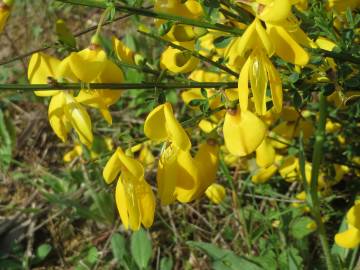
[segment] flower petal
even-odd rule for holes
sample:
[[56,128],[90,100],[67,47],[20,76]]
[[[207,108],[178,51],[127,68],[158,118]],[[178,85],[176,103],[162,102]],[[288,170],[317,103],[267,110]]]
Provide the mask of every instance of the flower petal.
[[267,167],[273,164],[275,160],[275,150],[270,142],[266,137],[256,150],[256,162],[259,167]]
[[85,110],[81,104],[79,104],[71,94],[65,93],[65,103],[64,110],[66,117],[69,121],[79,136],[81,142],[90,149],[93,141],[92,126],[90,117],[86,110]]
[[267,24],[268,33],[269,33],[271,40],[275,47],[275,51],[277,55],[286,61],[294,64],[303,66],[307,64],[309,60],[309,56],[307,52],[301,47],[283,27]]
[[66,123],[64,117],[65,116],[63,108],[64,104],[64,97],[62,92],[60,92],[60,93],[52,97],[49,106],[48,110],[48,114],[49,122],[56,135],[64,142],[66,141],[67,137],[67,135],[70,129],[68,125]]
[[[29,63],[28,72],[28,79],[31,84],[48,84],[48,78],[51,77],[56,78],[56,70],[60,64],[60,60],[56,58],[40,52],[41,53],[36,53],[32,55]],[[35,91],[36,96],[53,96],[59,93],[59,90],[50,90],[48,91]]]
[[88,48],[79,52],[75,52],[71,53],[68,57],[70,66],[72,71],[80,81],[89,83],[95,80],[103,70],[106,64],[106,55],[104,51],[99,49],[92,50]]
[[253,113],[249,111],[241,111],[241,113],[239,109],[235,113],[231,113],[227,112],[225,118],[223,129],[225,144],[230,153],[236,155],[241,156],[245,156],[253,152],[260,145],[264,138],[266,134],[267,130],[265,123]]
[[345,232],[337,233],[335,236],[335,240],[336,244],[344,248],[356,248],[360,243],[360,230],[356,229],[355,227],[349,226],[348,230],[344,231]]

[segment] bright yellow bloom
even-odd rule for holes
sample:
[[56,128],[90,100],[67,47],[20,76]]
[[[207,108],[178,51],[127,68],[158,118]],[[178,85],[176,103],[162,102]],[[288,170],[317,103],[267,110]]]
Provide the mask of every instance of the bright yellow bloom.
[[151,188],[144,178],[144,169],[140,162],[128,156],[119,148],[116,151],[107,163],[103,171],[103,176],[108,185],[114,181],[118,174],[120,174],[117,184],[115,198],[120,217],[126,229],[137,230],[139,229],[141,224],[147,228],[151,226],[153,222],[155,209],[155,198]]
[[256,162],[259,167],[267,167],[274,163],[275,159],[275,150],[271,143],[269,139],[265,138],[263,141],[256,150]]
[[260,4],[257,8],[257,17],[264,21],[268,23],[280,23],[287,19],[291,14],[291,1],[287,0],[258,0],[256,1]]
[[[198,65],[200,61],[198,58],[192,56],[190,53],[191,52],[183,51],[170,47],[168,47],[162,54],[160,60],[160,67],[163,69],[167,69],[174,73],[188,73],[194,70]],[[181,45],[182,46],[190,50],[193,50],[195,44],[192,40],[188,42],[182,42]],[[178,42],[174,42],[175,44],[180,45]]]
[[344,248],[356,248],[360,243],[360,204],[356,203],[347,213],[346,217],[347,221],[348,229],[345,231],[336,234],[335,236],[335,240],[336,244]]
[[[180,1],[182,0],[157,0],[154,7],[154,10],[160,12],[179,16],[194,19],[199,19],[203,14],[203,10],[201,5],[198,1],[194,0]],[[196,36],[196,34],[193,27],[185,25],[179,24],[174,24],[170,29],[164,36],[167,40],[183,42],[193,40]],[[166,21],[163,20],[156,20],[156,24],[158,27]]]
[[216,175],[218,164],[218,146],[211,143],[204,143],[206,144],[201,144],[195,158],[192,157],[189,151],[184,151],[173,145],[171,145],[165,149],[160,158],[157,173],[157,178],[159,195],[162,205],[166,205],[171,203],[176,199],[182,203],[186,203],[194,200],[200,197],[204,193],[208,186],[215,182]]
[[223,128],[223,132],[224,136],[225,144],[230,153],[236,155],[241,156],[245,156],[255,151],[259,146],[265,137],[266,136],[267,128],[264,122],[254,114],[249,111],[241,111],[239,107],[234,110],[230,110],[226,113]]
[[172,142],[175,146],[185,151],[190,150],[191,146],[191,143],[185,131],[176,119],[173,113],[172,107],[170,103],[166,103],[158,106],[150,112],[145,121],[144,128],[144,132],[146,136],[152,140],[157,142],[168,141]]
[[264,183],[267,181],[277,172],[278,168],[276,164],[273,164],[268,167],[264,167],[259,169],[251,178],[252,182],[256,184],[259,184]]
[[241,71],[238,83],[240,106],[242,110],[247,110],[248,108],[249,89],[248,85],[248,81],[250,81],[251,89],[256,113],[260,115],[265,115],[267,111],[266,105],[267,99],[267,94],[266,96],[268,82],[270,85],[271,94],[275,112],[281,112],[282,108],[282,101],[283,97],[281,80],[279,74],[263,50],[255,49],[248,58]]
[[135,53],[129,48],[120,40],[114,36],[112,37],[113,47],[117,57],[122,61],[129,64],[133,64],[135,63],[134,59],[135,55]]
[[225,197],[226,193],[225,189],[222,185],[214,183],[207,188],[205,192],[206,195],[212,202],[216,204],[220,204],[223,200]]
[[79,136],[80,141],[84,144],[90,149],[93,141],[92,126],[90,117],[85,109],[81,104],[77,102],[72,94],[65,91],[63,91],[58,94],[52,97],[51,102],[50,100],[48,115],[50,124],[58,137],[64,141],[66,140],[70,127],[73,127]]

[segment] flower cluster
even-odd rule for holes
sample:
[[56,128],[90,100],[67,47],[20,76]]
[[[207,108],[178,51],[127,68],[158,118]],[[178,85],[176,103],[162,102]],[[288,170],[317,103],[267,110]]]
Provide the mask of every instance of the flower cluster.
[[[337,45],[322,35],[311,39],[301,28],[301,23],[295,15],[309,8],[306,0],[243,0],[233,4],[247,12],[248,23],[239,22],[236,18],[222,14],[218,19],[221,24],[236,30],[241,36],[232,35],[221,31],[155,19],[154,24],[158,29],[162,40],[173,45],[165,48],[160,57],[159,66],[161,73],[177,79],[200,83],[219,82],[235,82],[234,89],[193,88],[184,90],[181,94],[182,100],[194,115],[202,114],[198,122],[200,136],[193,136],[194,127],[184,126],[178,121],[177,114],[170,103],[165,101],[155,106],[145,119],[143,131],[147,141],[127,149],[118,147],[106,164],[102,174],[106,183],[111,184],[117,180],[115,195],[119,215],[126,229],[138,230],[142,224],[146,229],[153,224],[156,204],[155,189],[163,207],[175,202],[188,203],[198,199],[205,194],[213,203],[220,204],[225,196],[225,188],[216,182],[218,169],[222,157],[229,167],[236,164],[237,168],[246,171],[254,184],[261,184],[271,180],[275,175],[289,183],[298,183],[304,187],[310,184],[314,165],[308,161],[301,162],[293,143],[301,138],[303,143],[310,144],[315,132],[313,123],[321,117],[303,107],[293,106],[282,99],[288,92],[282,72],[285,66],[292,66],[298,76],[310,63],[312,48],[331,52]],[[88,86],[92,83],[121,83],[125,81],[122,69],[110,59],[95,35],[88,48],[70,54],[61,60],[43,53],[33,54],[29,63],[28,78],[31,84],[53,84],[55,89],[63,83],[81,83],[81,89],[67,90],[35,90],[36,96],[51,97],[48,112],[50,125],[58,137],[65,142],[72,128],[82,143],[91,149],[94,140],[91,118],[86,108],[96,108],[109,125],[113,123],[109,107],[117,102],[123,93],[119,90],[102,89],[94,90]],[[200,0],[156,0],[154,8],[156,12],[200,21],[206,14]],[[352,169],[345,165],[336,162],[318,173],[316,191],[324,198],[331,193],[331,188],[344,178]],[[360,243],[358,203],[347,214],[348,230],[335,236],[335,240],[341,247],[354,248]],[[127,48],[120,40],[112,38],[112,48],[118,59],[131,65],[136,65],[136,53]],[[328,69],[336,70],[336,62],[328,56],[319,68],[319,73],[310,75],[308,80],[314,82],[329,82]],[[346,144],[346,140],[339,132],[343,127],[334,119],[326,121],[325,132],[341,145]],[[354,8],[359,7],[359,1],[329,1],[327,7],[336,11],[335,17],[339,20],[347,7]],[[338,87],[327,99],[341,109],[355,94],[348,96]],[[296,198],[304,203],[293,204],[294,207],[301,207],[304,213],[310,212],[306,203],[309,193],[300,188]],[[156,166],[156,189],[151,186],[151,178],[145,173],[148,166]],[[75,148],[63,158],[66,162],[83,153],[79,142]],[[152,147],[162,144],[158,159],[153,156]],[[223,47],[216,46],[216,41],[220,38],[228,41]],[[113,150],[112,144],[108,143],[108,150]],[[1,14],[0,27],[4,22]],[[200,59],[209,60],[204,64]],[[223,6],[225,12],[230,8]],[[217,68],[209,67],[210,63]],[[98,154],[94,150],[93,157]]]

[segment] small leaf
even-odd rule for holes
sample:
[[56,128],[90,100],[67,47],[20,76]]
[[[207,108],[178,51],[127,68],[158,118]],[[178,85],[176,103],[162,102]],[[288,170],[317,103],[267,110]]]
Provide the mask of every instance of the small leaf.
[[48,244],[43,244],[39,246],[36,251],[36,256],[39,262],[44,260],[48,255],[51,251],[52,250],[52,246]]
[[314,222],[310,217],[301,217],[296,219],[291,223],[290,227],[290,231],[293,236],[297,239],[301,239],[312,232],[313,232],[313,230],[310,226],[310,224]]
[[112,236],[111,241],[111,246],[112,252],[118,263],[121,263],[123,259],[126,255],[127,253],[126,249],[126,245],[125,240],[123,236],[117,233],[116,233]]
[[147,267],[152,255],[152,247],[151,240],[150,240],[146,231],[142,229],[138,231],[133,233],[131,239],[131,253],[136,263],[139,267],[141,269],[143,269]]
[[95,264],[96,263],[98,259],[98,254],[99,256],[97,248],[93,246],[89,249],[86,257],[86,261],[91,265]]
[[160,270],[172,270],[173,268],[173,261],[172,257],[165,257],[161,259],[160,264]]

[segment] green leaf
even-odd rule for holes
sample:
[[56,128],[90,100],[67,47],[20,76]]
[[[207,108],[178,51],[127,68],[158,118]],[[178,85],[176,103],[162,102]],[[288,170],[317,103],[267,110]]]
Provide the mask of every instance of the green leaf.
[[301,217],[296,219],[291,223],[290,228],[290,232],[294,238],[295,237],[297,239],[301,239],[314,231],[313,229],[309,228],[308,229],[308,225],[314,222],[310,217]]
[[205,252],[209,256],[213,259],[213,269],[232,270],[244,269],[251,270],[258,270],[262,269],[259,264],[255,262],[244,256],[239,256],[235,255],[232,251],[220,248],[215,245],[208,243],[202,242],[188,241],[187,243],[190,247],[197,248]]
[[125,240],[123,236],[117,233],[116,233],[112,236],[111,241],[111,246],[112,252],[118,263],[120,263],[122,262],[124,257],[127,255],[126,246]]
[[38,262],[43,261],[48,255],[51,251],[52,250],[52,246],[48,244],[43,244],[39,246],[36,251],[36,257],[38,260]]
[[172,257],[165,257],[161,259],[160,264],[160,270],[172,270],[173,268],[173,261]]
[[147,267],[152,255],[152,246],[151,241],[148,236],[147,232],[141,228],[140,230],[132,234],[131,241],[131,253],[136,263],[139,267],[141,269],[143,269]]
[[91,265],[95,264],[97,262],[99,253],[98,252],[97,248],[94,246],[89,249],[86,257],[86,261]]

